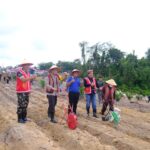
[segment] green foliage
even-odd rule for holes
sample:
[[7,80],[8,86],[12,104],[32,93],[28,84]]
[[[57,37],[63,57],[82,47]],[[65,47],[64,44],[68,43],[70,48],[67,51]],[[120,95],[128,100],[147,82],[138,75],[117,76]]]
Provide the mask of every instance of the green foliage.
[[81,70],[81,61],[78,59],[74,60],[73,62],[65,61],[60,61],[57,63],[58,64],[56,65],[60,67],[62,72],[67,72],[65,71],[70,72],[74,69],[78,69]]
[[[112,78],[116,81],[118,86],[121,91],[129,93],[137,94],[145,96],[150,95],[150,49],[147,50],[145,58],[138,59],[134,52],[130,54],[126,54],[120,50],[118,49],[110,43],[106,42],[102,43],[98,43],[91,45],[88,44],[88,42],[84,41],[80,43],[79,44],[79,45],[81,49],[81,60],[79,59],[70,62],[68,61],[60,61],[56,64],[62,69],[62,72],[66,72],[64,71],[71,72],[74,68],[78,69],[82,71],[81,77],[83,77],[87,76],[87,70],[89,69],[93,69],[95,77],[99,77],[101,75],[105,78],[103,79],[108,79]],[[42,70],[46,70],[53,65],[52,61],[47,63],[43,63],[39,64],[39,68]]]
[[149,48],[146,53],[146,57],[149,61],[150,59],[150,48]]
[[[132,54],[125,55],[125,53],[120,50],[116,48],[110,43],[104,42],[106,43],[97,43],[91,46],[88,46],[84,47],[84,58],[85,57],[89,56],[87,60],[86,61],[86,66],[82,66],[82,70],[84,70],[83,76],[87,75],[86,74],[87,69],[93,69],[94,71],[95,76],[97,77],[100,75],[104,76],[104,78],[108,79],[113,78],[117,82],[118,86],[122,91],[131,93],[136,94],[136,93],[142,95],[149,95],[150,93],[150,83],[150,48],[146,53],[146,57],[144,58],[138,59],[136,55],[134,50]],[[82,53],[83,51],[82,52],[83,49],[81,49]]]
[[40,86],[43,90],[45,87],[45,80],[41,79],[40,82]]
[[116,96],[115,94],[116,98],[116,101],[120,101],[123,96],[123,93],[120,91],[116,91]]
[[40,63],[38,66],[40,70],[47,70],[54,64],[52,62],[48,62],[46,63]]
[[131,100],[133,98],[133,94],[129,92],[127,92],[126,95],[129,100]]
[[136,95],[136,99],[138,100],[142,100],[142,95]]
[[79,44],[79,45],[81,49],[81,54],[83,65],[84,67],[86,63],[86,53],[88,42],[84,41],[80,43]]
[[16,80],[16,75],[13,75],[12,78],[14,80]]
[[84,94],[84,87],[82,87],[84,86],[80,87],[80,95],[83,96]]

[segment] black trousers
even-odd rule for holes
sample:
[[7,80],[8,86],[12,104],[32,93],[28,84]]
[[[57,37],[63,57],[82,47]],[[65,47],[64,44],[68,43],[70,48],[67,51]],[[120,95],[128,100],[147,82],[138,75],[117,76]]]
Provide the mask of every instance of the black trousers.
[[29,102],[29,93],[17,93],[18,100],[18,104],[17,109],[18,119],[25,119],[27,115],[27,109]]
[[48,117],[51,118],[52,121],[54,119],[55,111],[55,107],[57,103],[57,96],[49,95],[47,95],[49,105],[48,108]]
[[[76,115],[77,106],[79,99],[80,93],[70,92],[69,93],[69,103],[72,108],[73,108],[73,111]],[[68,108],[68,112],[69,114],[71,110],[69,109],[71,108]]]
[[7,84],[9,84],[9,78],[7,78],[6,81]]

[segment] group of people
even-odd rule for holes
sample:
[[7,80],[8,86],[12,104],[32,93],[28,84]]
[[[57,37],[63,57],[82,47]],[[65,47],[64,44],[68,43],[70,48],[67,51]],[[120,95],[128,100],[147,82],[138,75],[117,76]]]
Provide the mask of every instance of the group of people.
[[105,84],[103,83],[102,78],[101,76],[99,81],[98,82],[94,76],[93,70],[88,70],[87,73],[87,77],[85,77],[83,81],[79,79],[80,73],[80,71],[76,69],[75,68],[72,72],[71,76],[67,79],[67,86],[69,98],[69,104],[73,109],[73,111],[76,115],[78,101],[79,101],[80,90],[80,86],[84,86],[84,92],[86,99],[86,106],[87,116],[89,116],[90,112],[90,103],[92,103],[93,115],[93,117],[98,118],[97,113],[97,103],[96,98],[97,92],[98,90],[98,95],[99,101],[100,103],[103,99],[103,104],[101,112],[103,122],[104,120],[105,122],[105,112],[107,108],[108,104],[110,108],[110,111],[114,111],[114,104],[116,87],[117,85],[113,79],[108,80]]
[[10,74],[6,71],[0,71],[0,82],[3,78],[4,83],[10,84],[9,83],[9,82],[11,79],[11,78]]
[[[97,103],[96,98],[97,92],[98,90],[98,96],[100,101],[103,101],[102,111],[101,109],[102,120],[105,121],[105,112],[107,108],[108,104],[112,112],[114,109],[113,105],[114,103],[116,86],[118,86],[112,78],[104,83],[103,82],[101,78],[98,82],[94,76],[93,70],[88,70],[87,73],[87,77],[86,77],[82,80],[80,77],[81,71],[77,69],[74,69],[66,80],[66,89],[65,89],[68,94],[69,101],[68,110],[68,114],[69,114],[71,110],[76,114],[77,113],[77,109],[80,93],[80,87],[83,86],[86,99],[86,106],[87,116],[89,116],[90,112],[90,103],[92,103],[93,114],[93,118],[94,117],[98,118],[97,111]],[[29,67],[33,64],[24,60],[24,62],[20,64],[21,68],[17,73],[16,82],[17,82],[16,87],[16,91],[18,99],[18,105],[17,109],[18,121],[20,123],[25,123],[27,120],[27,109],[29,101],[29,95],[31,91],[31,82],[29,82],[33,80],[36,78],[36,74],[30,75],[29,71]],[[57,102],[57,97],[60,91],[60,78],[59,73],[60,69],[59,67],[54,65],[55,66],[53,66],[49,68],[49,72],[46,81],[46,94],[48,101],[48,118],[49,116],[51,122],[53,123],[57,123],[57,121],[55,117],[55,109]]]

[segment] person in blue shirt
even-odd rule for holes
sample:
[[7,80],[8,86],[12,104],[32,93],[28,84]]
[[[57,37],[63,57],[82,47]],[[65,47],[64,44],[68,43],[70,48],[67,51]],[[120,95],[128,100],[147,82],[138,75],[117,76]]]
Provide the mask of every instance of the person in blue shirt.
[[[71,108],[72,108],[74,113],[76,114],[77,106],[79,100],[80,92],[80,88],[81,84],[79,76],[80,75],[80,71],[76,69],[75,68],[72,72],[70,77],[68,77],[67,82],[68,93],[69,99],[69,104]],[[70,111],[70,107],[68,110],[68,113],[70,113],[71,109]]]

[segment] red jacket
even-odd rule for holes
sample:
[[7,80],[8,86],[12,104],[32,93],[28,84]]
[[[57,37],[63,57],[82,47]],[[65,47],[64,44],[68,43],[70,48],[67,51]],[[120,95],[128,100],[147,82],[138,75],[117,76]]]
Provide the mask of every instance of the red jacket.
[[108,100],[114,100],[115,98],[115,94],[116,88],[117,87],[113,86],[110,88],[108,84],[105,84],[102,89],[103,95],[103,99],[107,101]]
[[[21,93],[30,92],[31,90],[31,86],[30,81],[23,82],[19,77],[17,77],[16,82],[16,91],[17,93]],[[25,78],[29,78],[30,76],[30,74],[25,72],[21,69],[19,71],[23,76]]]

